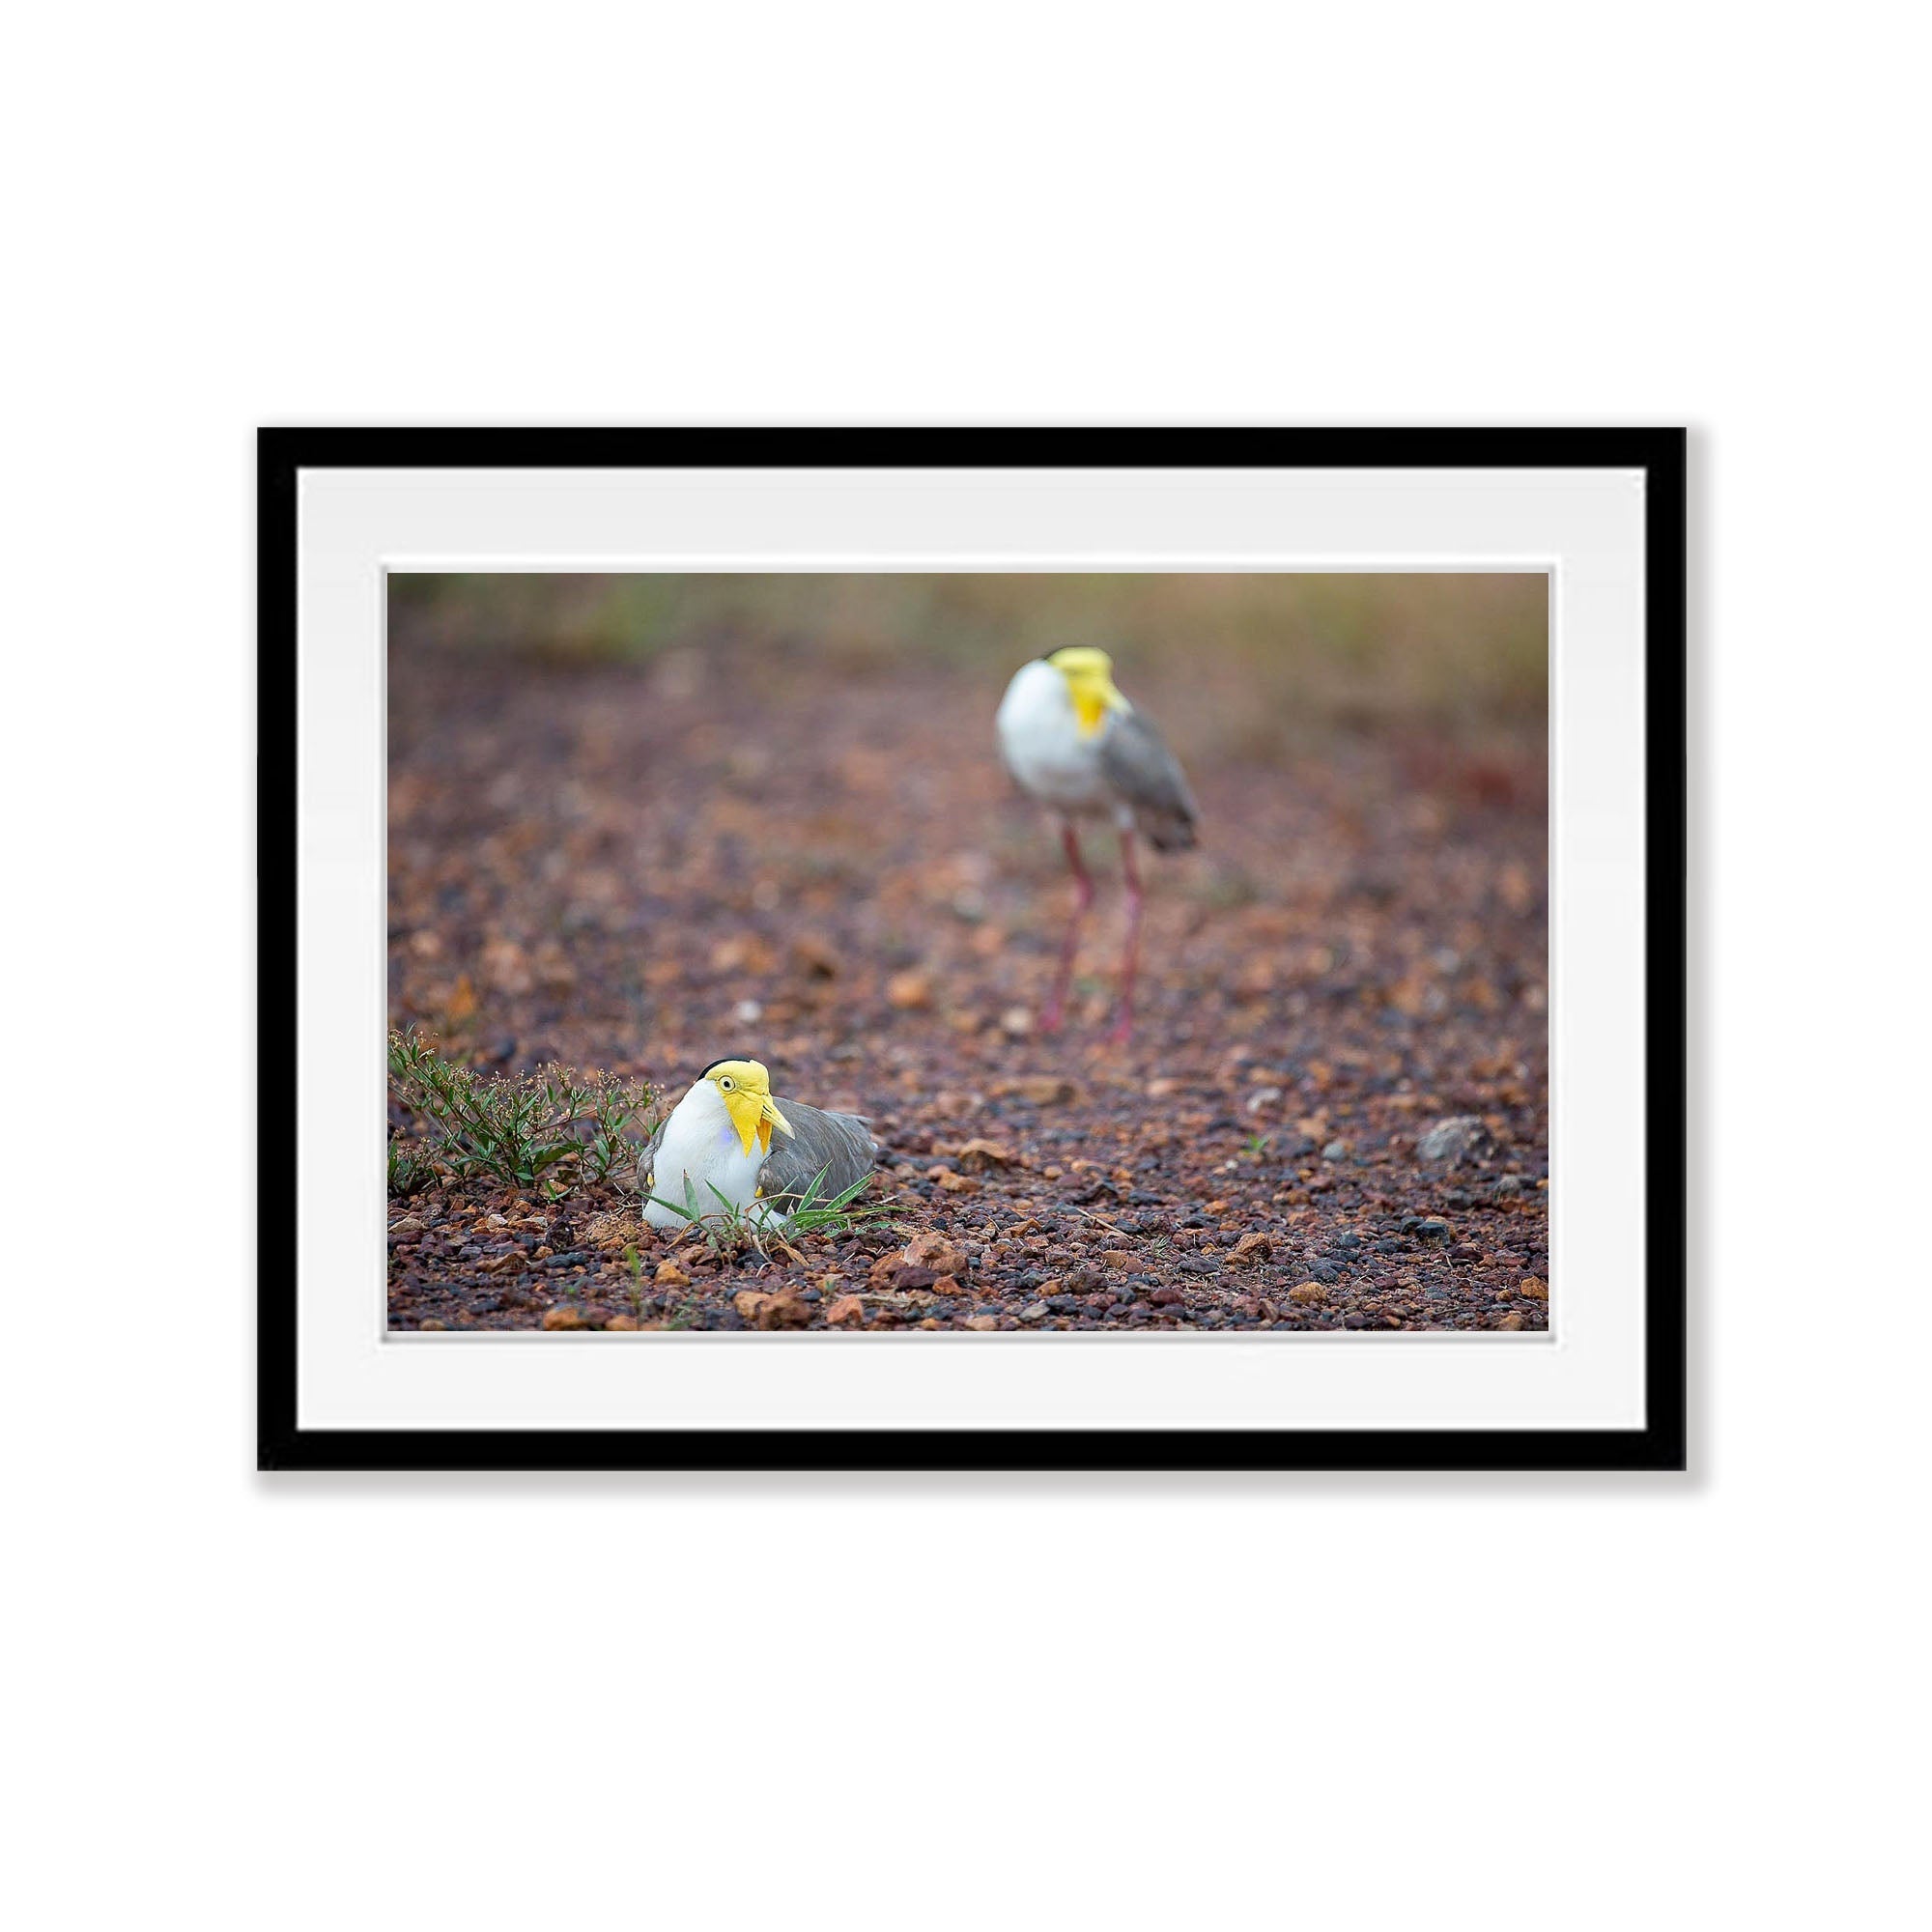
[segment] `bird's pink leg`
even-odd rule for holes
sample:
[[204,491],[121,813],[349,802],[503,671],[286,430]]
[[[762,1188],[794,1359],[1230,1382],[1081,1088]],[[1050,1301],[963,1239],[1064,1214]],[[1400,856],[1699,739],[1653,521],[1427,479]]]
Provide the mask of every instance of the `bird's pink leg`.
[[1092,903],[1094,893],[1094,881],[1084,867],[1076,833],[1072,821],[1063,823],[1063,843],[1073,877],[1075,890],[1075,904],[1067,923],[1051,998],[1040,1015],[1040,1031],[1050,1034],[1058,1031],[1063,1021],[1065,1001],[1076,952],[1081,923]]
[[1133,1027],[1133,1005],[1144,897],[1138,867],[1133,831],[1126,829],[1120,834],[1126,900],[1126,918],[1118,1013],[1109,1037],[1114,1043],[1124,1044],[1131,1038]]

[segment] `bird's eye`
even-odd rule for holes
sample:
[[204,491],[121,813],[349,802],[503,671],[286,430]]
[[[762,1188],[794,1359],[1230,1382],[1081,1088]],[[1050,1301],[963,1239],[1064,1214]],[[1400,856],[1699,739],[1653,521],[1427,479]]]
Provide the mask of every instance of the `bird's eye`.
[[722,1076],[719,1084],[723,1090],[730,1090],[733,1085],[732,1079],[728,1076]]

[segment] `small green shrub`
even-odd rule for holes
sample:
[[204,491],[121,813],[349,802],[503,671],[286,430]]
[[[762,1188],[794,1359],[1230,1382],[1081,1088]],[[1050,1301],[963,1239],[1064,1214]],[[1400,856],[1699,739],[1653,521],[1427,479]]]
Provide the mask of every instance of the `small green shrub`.
[[652,1090],[643,1082],[623,1082],[549,1064],[520,1077],[480,1073],[441,1058],[428,1037],[413,1028],[388,1036],[389,1089],[396,1101],[422,1125],[420,1145],[391,1138],[388,1162],[390,1193],[415,1191],[437,1170],[464,1179],[480,1175],[552,1200],[585,1181],[606,1180],[628,1158],[635,1158],[638,1143],[627,1131],[652,1105]]
[[403,1139],[392,1130],[387,1145],[387,1192],[391,1198],[406,1198],[432,1184],[436,1178],[434,1166],[425,1158],[419,1146]]

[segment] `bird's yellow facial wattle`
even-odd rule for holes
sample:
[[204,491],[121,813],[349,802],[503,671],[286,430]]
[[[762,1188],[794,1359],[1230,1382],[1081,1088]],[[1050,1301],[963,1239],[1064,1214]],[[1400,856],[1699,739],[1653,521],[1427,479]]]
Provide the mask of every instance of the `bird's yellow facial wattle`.
[[1127,702],[1112,682],[1110,655],[1100,649],[1075,646],[1056,651],[1046,660],[1065,677],[1075,708],[1078,730],[1083,737],[1092,737],[1100,727],[1109,710],[1125,710]]
[[769,1153],[774,1128],[790,1136],[793,1130],[771,1097],[768,1069],[755,1060],[717,1062],[701,1075],[718,1089],[747,1156],[755,1148]]

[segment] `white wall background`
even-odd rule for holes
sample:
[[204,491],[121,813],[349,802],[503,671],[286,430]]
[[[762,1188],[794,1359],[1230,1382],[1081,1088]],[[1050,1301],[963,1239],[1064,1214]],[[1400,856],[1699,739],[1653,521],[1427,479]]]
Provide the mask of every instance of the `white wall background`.
[[[43,9],[11,26],[0,143],[7,185],[4,410],[8,978],[5,1717],[0,1901],[20,1926],[1194,1925],[1900,1925],[1923,1911],[1927,1062],[1923,14],[1854,1],[1814,16],[1698,5],[1089,9],[964,7]],[[1695,1474],[1688,1480],[811,1481],[262,1480],[251,1473],[251,428],[258,422],[1690,422],[1695,442]]]

